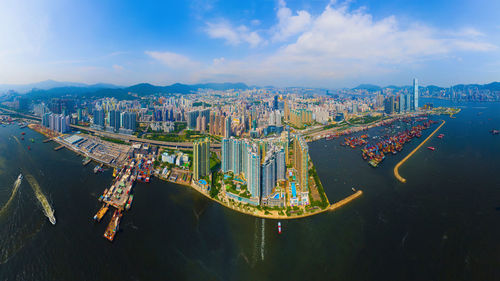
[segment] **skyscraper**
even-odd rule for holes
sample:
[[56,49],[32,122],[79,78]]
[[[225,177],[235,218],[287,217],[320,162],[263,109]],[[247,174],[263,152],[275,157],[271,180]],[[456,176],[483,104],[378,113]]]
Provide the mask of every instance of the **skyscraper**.
[[195,141],[193,144],[193,176],[194,180],[198,180],[208,175],[210,171],[209,172],[210,167],[209,163],[210,159],[210,142],[209,138],[204,138],[206,139]]
[[415,77],[413,80],[413,86],[414,90],[413,95],[413,110],[419,111],[418,110],[419,106],[418,95],[419,97],[418,88],[418,81]]
[[224,135],[225,138],[227,138],[231,137],[231,117],[229,116],[227,116],[225,120]]

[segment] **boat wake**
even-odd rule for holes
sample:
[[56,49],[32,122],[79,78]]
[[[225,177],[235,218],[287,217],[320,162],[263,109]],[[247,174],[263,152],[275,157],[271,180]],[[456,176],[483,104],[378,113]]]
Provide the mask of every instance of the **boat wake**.
[[54,215],[54,211],[50,204],[49,203],[46,197],[43,193],[38,183],[34,177],[32,175],[28,174],[26,177],[34,192],[38,200],[43,208],[44,215],[48,218],[50,222],[54,225],[56,224],[56,220]]
[[17,192],[22,181],[22,175],[20,174],[13,184],[13,189],[10,197],[6,203],[0,210],[0,217],[4,217],[3,216],[8,209]]

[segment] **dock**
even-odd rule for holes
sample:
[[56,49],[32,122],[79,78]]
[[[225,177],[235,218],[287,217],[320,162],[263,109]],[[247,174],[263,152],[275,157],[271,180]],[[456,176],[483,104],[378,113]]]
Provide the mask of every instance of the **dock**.
[[63,145],[61,145],[56,147],[55,146],[54,151],[57,151],[64,148],[66,146]]
[[53,140],[51,139],[53,138],[48,138],[44,140],[43,139],[43,143],[47,143]]

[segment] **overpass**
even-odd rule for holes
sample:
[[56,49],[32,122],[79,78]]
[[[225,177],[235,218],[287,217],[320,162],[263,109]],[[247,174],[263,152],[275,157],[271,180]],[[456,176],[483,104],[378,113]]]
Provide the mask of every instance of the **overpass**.
[[[70,124],[70,127],[75,129],[80,130],[88,131],[100,136],[116,139],[128,142],[134,142],[148,144],[156,145],[168,148],[175,149],[193,149],[193,142],[170,142],[154,140],[139,138],[133,135],[128,135],[113,133],[82,126]],[[37,116],[29,115],[17,112],[17,111],[6,109],[2,107],[0,110],[7,112],[11,114],[15,114],[23,117],[37,120],[41,120],[41,118]],[[211,150],[217,151],[221,149],[221,143],[211,143],[210,146]]]
[[[124,141],[156,145],[168,148],[177,149],[193,149],[193,142],[170,142],[154,140],[139,138],[133,135],[127,135],[104,131],[88,127],[81,126],[77,125],[70,125],[73,129],[88,131],[100,136],[107,137]],[[210,146],[211,150],[221,150],[221,143],[211,143]]]

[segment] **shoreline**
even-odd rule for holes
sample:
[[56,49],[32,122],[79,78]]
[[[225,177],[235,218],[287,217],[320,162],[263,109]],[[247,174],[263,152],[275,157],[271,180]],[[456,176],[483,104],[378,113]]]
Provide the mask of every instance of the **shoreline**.
[[[227,208],[240,213],[243,214],[255,217],[267,219],[278,219],[284,220],[304,218],[320,214],[329,211],[333,211],[347,204],[362,195],[362,191],[360,189],[355,193],[332,204],[328,204],[328,206],[323,209],[319,208],[312,212],[305,210],[303,214],[297,215],[284,215],[276,214],[280,211],[285,212],[287,209],[282,209],[278,211],[274,210],[265,210],[263,211],[255,208],[255,210],[263,213],[249,212],[242,209],[245,207],[239,208],[226,202],[221,201],[211,197],[211,196],[193,184],[188,184],[180,182],[172,182],[165,178],[157,175],[154,175],[157,179],[184,186],[190,187],[207,198]],[[74,149],[65,143],[60,141],[57,137],[50,137],[40,131],[34,126],[29,125],[28,128],[54,141],[65,148],[77,154],[91,159],[96,162],[112,168],[116,168],[114,166],[101,161]],[[265,214],[266,211],[272,214]]]
[[395,166],[393,171],[395,176],[400,182],[405,183],[406,183],[406,179],[402,177],[399,173],[399,168],[416,152],[443,126],[446,122],[445,120],[442,120],[442,123],[421,143],[412,151],[404,158],[399,162]]

